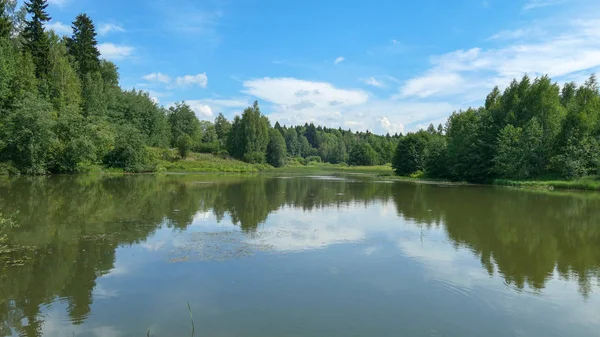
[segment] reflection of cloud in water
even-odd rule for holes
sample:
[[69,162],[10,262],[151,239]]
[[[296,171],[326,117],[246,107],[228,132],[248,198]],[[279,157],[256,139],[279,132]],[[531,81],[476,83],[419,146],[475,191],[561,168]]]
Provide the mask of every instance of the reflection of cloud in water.
[[98,284],[93,290],[93,296],[96,298],[101,298],[106,299],[113,298],[118,296],[118,291],[105,288],[102,284]]
[[315,224],[311,224],[307,226],[286,226],[279,229],[260,232],[253,238],[249,239],[249,242],[262,243],[277,251],[287,252],[288,251],[298,251],[324,248],[334,244],[362,241],[365,237],[365,232],[355,228],[342,228],[335,226],[320,226]]
[[112,326],[89,326],[88,324],[78,325],[65,323],[70,321],[69,317],[65,316],[65,310],[55,307],[51,311],[46,314],[41,329],[41,335],[45,337],[83,336],[104,337],[115,337],[124,336],[124,334]]
[[362,254],[363,252],[363,255],[369,256],[371,255],[379,249],[379,248],[375,246],[371,246],[363,249]]

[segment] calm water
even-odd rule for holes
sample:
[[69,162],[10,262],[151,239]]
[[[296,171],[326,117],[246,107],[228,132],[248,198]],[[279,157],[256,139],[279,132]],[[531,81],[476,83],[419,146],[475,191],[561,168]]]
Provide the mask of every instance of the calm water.
[[196,336],[459,336],[597,336],[600,329],[600,194],[553,194],[486,187],[452,187],[371,180],[358,177],[224,177],[174,176],[137,176],[117,178],[57,177],[0,181],[0,214],[13,216],[20,227],[9,232],[10,244],[29,247],[24,251],[3,257],[21,265],[0,268],[0,336],[146,336],[148,328],[151,336],[192,336],[188,302],[192,309]]

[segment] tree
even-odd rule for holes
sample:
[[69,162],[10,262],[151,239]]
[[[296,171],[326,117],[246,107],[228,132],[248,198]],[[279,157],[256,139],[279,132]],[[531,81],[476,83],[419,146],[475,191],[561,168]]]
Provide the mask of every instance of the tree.
[[145,172],[154,170],[150,162],[149,164],[149,157],[142,134],[134,127],[130,125],[124,125],[119,128],[116,136],[114,148],[112,150],[107,156],[106,162],[109,167],[120,168],[128,172]]
[[187,158],[187,157],[192,146],[192,140],[190,136],[184,133],[179,136],[180,137],[176,140],[176,144],[180,157],[183,159]]
[[311,152],[312,148],[306,137],[300,134],[299,139],[299,154],[304,158],[305,158],[311,155]]
[[38,79],[45,78],[50,69],[49,61],[50,45],[48,37],[44,29],[44,24],[51,19],[46,10],[48,5],[46,0],[31,0],[25,2],[26,9],[31,18],[27,21],[23,32],[27,49],[32,56],[36,67],[36,74]]
[[6,161],[12,162],[22,173],[36,175],[47,174],[51,157],[51,149],[56,145],[56,138],[53,131],[54,123],[51,112],[51,105],[44,101],[32,95],[28,95],[22,102],[18,103],[14,111],[11,111],[5,119],[4,125],[0,125],[0,139],[6,140],[5,148],[2,152],[2,158]]
[[[392,162],[392,166],[397,174],[406,176],[417,172],[418,171],[424,171],[425,169],[428,146],[432,135],[431,130],[414,133],[410,133],[400,139]],[[436,132],[432,124],[429,128]]]
[[425,174],[430,177],[439,178],[450,178],[450,173],[448,169],[448,152],[446,138],[439,134],[431,138],[427,146],[425,158]]
[[241,119],[239,116],[235,116],[232,125],[231,130],[228,135],[227,144],[228,151],[231,156],[235,158],[240,159],[244,156],[244,146],[243,133]]
[[171,134],[173,142],[172,146],[176,146],[175,141],[179,139],[183,134],[187,134],[191,139],[193,146],[195,146],[200,143],[201,137],[200,122],[191,108],[186,103],[176,103],[175,106],[169,107],[168,119],[171,129]]
[[368,143],[359,143],[354,146],[351,150],[349,155],[348,164],[358,166],[366,166],[375,165],[377,160],[377,153],[373,149]]
[[286,144],[284,139],[280,132],[276,129],[270,129],[269,132],[270,139],[267,148],[266,159],[269,164],[275,167],[280,167],[284,165],[284,161],[286,154]]
[[219,140],[221,146],[223,147],[226,145],[229,134],[231,130],[231,123],[226,119],[222,113],[219,113],[219,114],[215,120],[214,125],[215,130],[217,135],[217,139]]
[[11,15],[14,11],[16,4],[16,0],[0,0],[0,38],[8,38],[11,36],[13,29],[13,24],[12,20]]
[[79,75],[82,79],[89,73],[100,71],[100,61],[99,59],[100,53],[97,48],[97,44],[95,27],[90,17],[86,14],[79,14],[72,24],[73,33],[71,38],[67,40],[67,44],[69,53],[77,62]]
[[50,72],[48,78],[48,83],[50,95],[50,99],[55,109],[60,110],[69,107],[80,109],[82,103],[81,98],[82,92],[80,80],[76,72],[72,67],[67,54],[65,42],[58,41],[58,37],[52,33],[52,42],[49,55],[50,59]]
[[266,153],[267,146],[269,141],[269,122],[267,118],[261,114],[261,112],[257,102],[255,101],[252,107],[245,109],[241,118],[241,139],[242,143],[240,144],[243,150],[243,159],[248,162],[264,162]]
[[294,128],[290,128],[285,131],[285,139],[287,151],[291,156],[296,156],[300,155],[300,145],[298,139],[298,135],[295,129]]

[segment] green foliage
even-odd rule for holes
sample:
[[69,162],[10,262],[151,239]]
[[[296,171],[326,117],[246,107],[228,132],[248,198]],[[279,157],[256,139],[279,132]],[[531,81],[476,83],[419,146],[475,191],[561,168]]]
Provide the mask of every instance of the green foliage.
[[69,53],[77,62],[79,75],[82,79],[89,73],[94,73],[100,71],[100,61],[99,59],[100,53],[97,48],[96,33],[94,24],[87,14],[79,14],[73,23],[72,22],[73,33],[72,37],[67,40],[67,44]]
[[354,146],[350,152],[348,162],[349,165],[360,166],[371,166],[377,164],[377,154],[373,148],[367,143],[359,143]]
[[13,24],[11,16],[14,12],[16,5],[16,0],[0,0],[0,39],[4,38],[8,39],[11,35],[13,31]]
[[9,112],[5,119],[3,124],[0,124],[0,139],[4,140],[5,144],[1,154],[2,159],[13,163],[22,173],[35,175],[44,174],[48,172],[50,158],[52,154],[51,149],[55,146],[56,138],[53,131],[54,123],[50,104],[36,97],[28,96],[23,101],[16,105],[15,110]]
[[66,44],[62,41],[56,41],[52,43],[50,51],[50,73],[48,77],[48,83],[50,95],[50,100],[56,110],[60,110],[69,107],[75,108],[79,109],[82,103],[82,93],[81,82],[76,72],[72,67],[67,54]]
[[225,147],[226,146],[228,137],[232,127],[231,123],[226,119],[222,113],[220,113],[215,120],[214,124],[214,128],[219,142],[221,147]]
[[600,95],[596,79],[593,75],[579,88],[573,83],[564,84],[562,90],[546,76],[531,81],[526,75],[520,81],[514,80],[502,94],[497,87],[487,96],[484,107],[453,113],[448,120],[445,129],[431,125],[426,132],[432,136],[426,142],[427,146],[417,146],[413,136],[402,137],[399,142],[394,161],[397,173],[405,175],[423,168],[421,159],[425,158],[424,172],[427,176],[437,178],[448,178],[461,181],[488,182],[496,178],[513,179],[528,179],[550,175],[571,179],[597,174],[600,169]]
[[109,167],[122,169],[128,172],[147,172],[153,170],[153,163],[149,162],[149,157],[142,134],[135,127],[128,125],[120,127],[116,134],[115,145],[111,152],[108,153],[106,162]]
[[175,106],[170,107],[167,118],[171,128],[172,145],[176,145],[175,141],[179,139],[184,134],[188,135],[191,138],[193,146],[199,144],[201,140],[201,134],[200,123],[192,109],[186,103],[176,103]]
[[395,155],[392,161],[392,166],[398,175],[408,176],[418,171],[422,171],[425,169],[427,153],[427,148],[431,137],[430,133],[423,131],[415,133],[410,133],[399,140]]
[[286,145],[285,140],[280,131],[276,129],[271,129],[269,132],[270,139],[267,148],[266,159],[267,163],[275,167],[279,167],[283,166],[286,153]]
[[178,152],[181,158],[184,159],[187,157],[192,146],[192,140],[190,136],[184,133],[180,135],[178,139],[176,140],[176,144]]
[[35,65],[37,78],[40,79],[44,79],[49,72],[50,68],[49,60],[50,48],[49,38],[44,29],[44,24],[51,19],[46,10],[48,5],[46,0],[31,0],[25,2],[25,5],[30,18],[26,23],[23,34],[25,39],[27,49],[32,56]]

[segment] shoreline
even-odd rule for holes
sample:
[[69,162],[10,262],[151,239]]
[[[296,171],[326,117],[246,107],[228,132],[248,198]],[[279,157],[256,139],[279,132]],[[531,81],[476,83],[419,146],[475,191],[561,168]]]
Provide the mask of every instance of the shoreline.
[[[99,167],[93,171],[58,175],[99,175],[111,176],[149,174],[214,174],[218,175],[225,174],[241,174],[264,175],[318,173],[330,174],[334,173],[367,175],[390,181],[400,181],[427,184],[433,184],[451,186],[499,186],[532,190],[557,191],[587,191],[600,192],[600,178],[594,177],[583,178],[576,180],[524,180],[496,179],[487,183],[479,183],[459,182],[442,179],[436,179],[421,177],[396,176],[390,165],[366,166],[350,166],[342,164],[317,163],[304,166],[289,166],[277,168],[264,164],[251,164],[232,159],[226,159],[207,154],[195,154],[188,159],[171,162],[161,161],[154,172],[145,172],[133,173]],[[0,174],[0,178],[10,178],[10,175]]]

